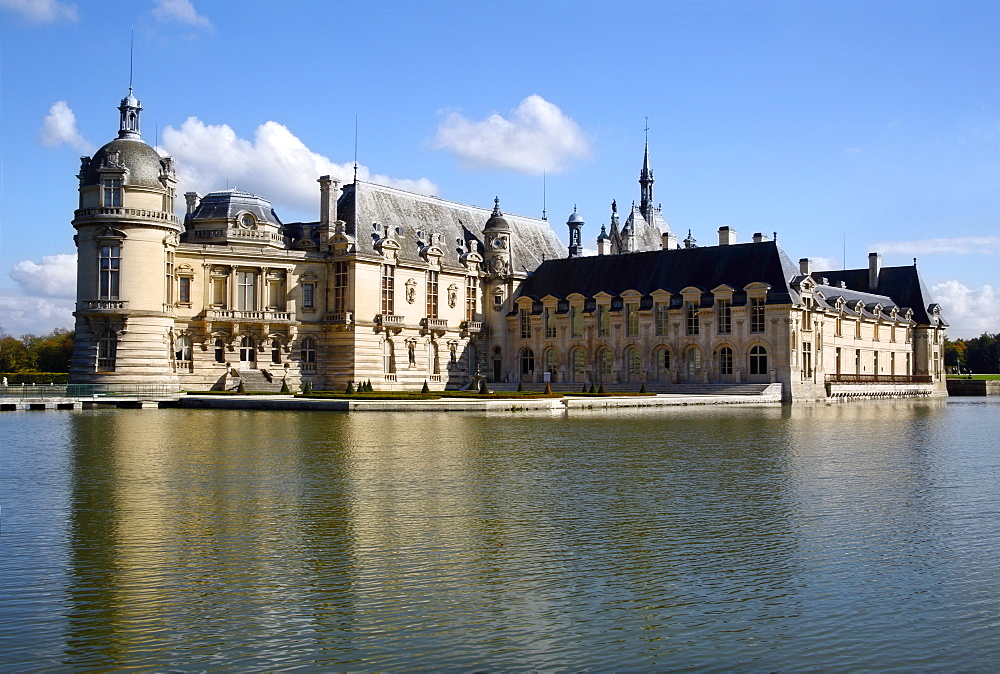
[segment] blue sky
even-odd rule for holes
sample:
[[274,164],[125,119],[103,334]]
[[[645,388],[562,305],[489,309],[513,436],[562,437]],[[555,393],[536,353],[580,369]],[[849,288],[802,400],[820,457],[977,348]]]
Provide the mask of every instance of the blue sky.
[[758,232],[774,233],[791,258],[811,257],[821,267],[865,267],[869,250],[881,251],[886,265],[911,264],[914,257],[931,292],[945,308],[953,338],[1000,331],[1000,230],[1000,61],[997,57],[1000,2],[784,2],[361,2],[158,0],[0,0],[0,326],[13,335],[71,326],[74,289],[72,226],[80,157],[116,137],[118,102],[128,91],[130,28],[135,27],[133,88],[143,104],[142,137],[177,159],[183,190],[207,191],[235,186],[268,196],[283,220],[317,219],[317,175],[352,173],[357,119],[359,172],[365,178],[485,207],[498,195],[504,211],[540,217],[544,205],[554,229],[565,240],[565,218],[578,207],[590,249],[614,199],[623,207],[637,199],[646,117],[657,200],[674,232],[713,245],[722,224],[736,229],[741,242]]

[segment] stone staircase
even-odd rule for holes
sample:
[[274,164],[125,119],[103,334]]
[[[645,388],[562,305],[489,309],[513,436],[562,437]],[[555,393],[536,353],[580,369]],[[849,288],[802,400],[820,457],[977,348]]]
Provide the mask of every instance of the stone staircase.
[[[645,384],[647,393],[699,396],[704,395],[731,395],[754,396],[763,395],[770,385],[766,383],[758,384],[739,384],[703,383],[673,384],[649,382]],[[642,387],[642,383],[618,383],[604,385],[605,391],[619,393],[637,392]],[[555,393],[582,392],[583,383],[551,383],[551,390]],[[492,383],[488,384],[490,390],[497,392],[510,392],[518,390],[518,383]],[[545,384],[531,383],[523,383],[523,390],[540,392],[545,390]]]
[[230,388],[238,387],[241,379],[246,391],[268,392],[279,393],[281,389],[283,372],[280,377],[278,374],[271,375],[271,373],[262,369],[239,369],[240,379],[230,379]]

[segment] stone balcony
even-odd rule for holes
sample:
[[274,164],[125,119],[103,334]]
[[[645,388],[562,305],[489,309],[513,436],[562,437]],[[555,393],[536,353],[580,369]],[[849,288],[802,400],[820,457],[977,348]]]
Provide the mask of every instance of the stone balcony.
[[353,316],[353,312],[328,312],[324,314],[322,319],[323,323],[336,326],[347,326],[354,323]]
[[205,311],[205,321],[210,322],[229,322],[253,324],[291,324],[295,322],[292,312],[267,310],[257,311],[218,309],[210,309]]
[[421,326],[429,332],[436,332],[443,333],[447,331],[447,320],[438,318],[426,317],[421,320]]
[[463,321],[461,325],[461,329],[466,333],[471,334],[477,334],[483,331],[483,322],[479,321]]
[[74,221],[109,219],[122,220],[157,220],[165,223],[179,226],[180,222],[176,214],[163,211],[120,207],[100,207],[94,208],[76,209]]
[[396,332],[400,332],[404,325],[404,321],[405,317],[403,315],[389,314],[383,314],[385,313],[375,315],[374,322],[378,331],[379,329]]
[[128,301],[124,300],[85,300],[77,303],[77,311],[92,313],[104,313],[111,314],[124,313],[128,311]]

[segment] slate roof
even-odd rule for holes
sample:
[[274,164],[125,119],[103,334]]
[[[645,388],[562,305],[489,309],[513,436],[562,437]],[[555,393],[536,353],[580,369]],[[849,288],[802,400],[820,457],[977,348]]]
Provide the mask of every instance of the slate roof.
[[[811,273],[812,278],[818,281],[823,278],[827,279],[831,286],[838,286],[842,280],[846,283],[846,289],[868,294],[889,297],[896,306],[913,309],[913,319],[916,323],[927,325],[933,323],[929,308],[934,302],[915,266],[901,266],[899,267],[882,267],[879,274],[877,290],[869,287],[869,270],[865,268],[861,269],[818,271]],[[834,287],[832,291],[844,290]],[[823,285],[817,288],[826,291]]]
[[190,217],[191,221],[218,219],[234,219],[240,212],[250,212],[259,222],[269,222],[276,226],[280,227],[282,223],[273,209],[270,201],[263,197],[234,188],[228,190],[212,192],[204,196],[195,210]]
[[[471,239],[478,241],[478,253],[484,253],[482,230],[492,214],[492,208],[479,208],[375,184],[360,181],[346,186],[338,202],[338,218],[346,223],[346,232],[355,237],[358,254],[376,255],[375,242],[389,232],[400,245],[399,258],[404,263],[421,264],[420,247],[430,243],[428,234],[439,234],[443,266],[459,267],[459,257],[467,251],[467,242]],[[550,227],[547,221],[504,213],[503,217],[510,224],[511,236],[512,270],[521,272],[533,270],[545,259],[564,258],[568,251]],[[374,222],[381,226],[381,234],[373,226]]]
[[659,288],[675,294],[671,301],[677,306],[682,300],[678,294],[684,287],[693,286],[703,289],[702,306],[711,306],[714,301],[711,291],[724,283],[734,288],[733,305],[745,304],[746,299],[745,286],[754,282],[763,282],[771,286],[767,296],[767,304],[799,303],[800,299],[790,282],[798,273],[797,267],[775,243],[771,241],[724,246],[647,251],[620,255],[594,256],[549,260],[541,264],[522,286],[519,296],[537,299],[550,295],[563,299],[575,292],[590,298],[603,291],[615,297],[628,289],[648,295]]
[[89,163],[82,184],[83,186],[100,184],[101,176],[98,169],[105,165],[114,153],[118,153],[118,165],[129,169],[125,184],[159,188],[163,188],[160,176],[163,170],[163,159],[155,150],[140,139],[116,139],[106,144],[95,153]]
[[662,245],[662,234],[670,232],[669,226],[659,210],[655,210],[652,215],[652,223],[646,220],[639,207],[633,205],[624,227],[632,228],[634,233],[636,250],[641,251],[650,251],[659,249]]

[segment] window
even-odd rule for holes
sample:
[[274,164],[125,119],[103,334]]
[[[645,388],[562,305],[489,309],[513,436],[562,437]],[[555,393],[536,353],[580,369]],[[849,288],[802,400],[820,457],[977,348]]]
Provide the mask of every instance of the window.
[[114,208],[122,206],[122,180],[119,178],[105,178],[102,183],[103,189],[103,205],[107,208]]
[[346,311],[347,303],[348,265],[347,261],[339,261],[334,263],[333,268],[333,312],[342,312]]
[[764,298],[750,298],[750,331],[753,333],[760,333],[765,331],[765,319]]
[[429,318],[438,318],[438,284],[439,272],[431,270],[427,272],[426,283],[426,316]]
[[874,341],[880,341],[880,324],[876,321],[873,328],[873,337]]
[[608,337],[610,334],[610,315],[608,306],[599,305],[597,308],[598,320],[598,337]]
[[178,280],[179,287],[178,298],[179,303],[184,304],[191,304],[191,285],[192,279],[189,277],[180,277]]
[[862,321],[859,316],[855,324],[855,339],[862,339]]
[[383,350],[384,372],[386,374],[394,374],[396,370],[394,343],[388,339],[383,342]]
[[315,283],[303,283],[302,288],[303,308],[308,309],[315,309]]
[[394,266],[390,265],[382,265],[381,286],[381,313],[389,315],[394,314]]
[[120,247],[115,245],[101,246],[100,259],[99,300],[119,300],[120,251]]
[[840,347],[835,348],[835,373],[839,376],[842,372],[842,351]]
[[300,348],[301,368],[303,373],[312,373],[316,372],[316,343],[314,337],[305,337],[301,342]]
[[626,336],[637,336],[639,331],[639,319],[638,304],[632,303],[625,303],[625,312]]
[[192,366],[192,343],[190,337],[181,334],[174,342],[174,359],[178,370],[185,370],[190,371]]
[[686,319],[686,335],[698,335],[700,332],[700,323],[698,313],[698,302],[689,301],[685,303]]
[[891,351],[890,356],[890,374],[894,376],[896,373],[896,353]]
[[436,341],[431,341],[428,345],[428,360],[430,368],[429,374],[439,374],[440,370],[439,347]]
[[663,382],[667,382],[669,378],[670,364],[670,351],[665,347],[657,350],[655,354],[656,366],[656,375],[657,381]]
[[641,373],[641,356],[638,348],[634,347],[629,347],[626,351],[625,356],[626,366],[629,382],[639,381]]
[[112,330],[104,330],[98,334],[97,345],[97,372],[115,372],[115,367],[117,344],[117,335]]
[[279,340],[272,340],[271,345],[272,349],[271,354],[271,360],[273,364],[281,364],[281,346]]
[[519,314],[520,335],[521,339],[530,339],[531,333],[530,311],[526,309],[520,309]]
[[801,371],[803,379],[808,379],[812,377],[812,342],[802,342],[802,366]]
[[474,276],[467,276],[465,289],[466,321],[475,321],[477,312],[478,279]]
[[251,271],[237,271],[237,310],[244,311],[252,311],[256,310],[256,273]]
[[227,283],[228,279],[225,277],[217,277],[212,279],[212,305],[216,307],[223,308],[227,307]]
[[579,307],[571,307],[571,336],[574,338],[582,338],[584,330],[584,318],[582,309]]
[[732,320],[731,301],[727,299],[718,299],[716,305],[718,328],[718,334],[731,334],[732,330]]
[[174,303],[174,265],[175,255],[173,251],[167,250],[165,256],[165,277],[166,275],[165,300],[166,304],[171,305]]
[[860,349],[855,349],[855,371],[858,375],[862,373],[862,353]]
[[892,342],[896,342],[897,338],[896,325],[894,324],[893,323],[890,329],[890,341]]
[[803,302],[804,304],[802,320],[802,330],[812,330],[812,314],[811,312],[812,302],[811,298],[804,298]]
[[274,310],[283,311],[285,307],[284,278],[270,278],[267,283],[268,295],[268,300],[267,307]]
[[545,330],[545,336],[547,339],[551,339],[555,338],[557,332],[555,322],[551,316],[551,311],[548,307],[543,310],[543,315]]
[[608,349],[601,349],[598,353],[598,358],[597,356],[599,381],[611,381],[612,367],[612,352]]
[[749,356],[749,367],[751,375],[768,375],[768,358],[766,349],[762,346],[758,345],[751,348]]
[[665,336],[668,334],[669,314],[669,304],[665,302],[657,302],[654,307],[655,319],[655,334],[658,336]]
[[843,319],[839,315],[836,319],[835,330],[835,336],[842,337],[843,333]]
[[251,364],[256,361],[256,346],[253,338],[249,336],[244,336],[240,342],[240,361],[244,363]]
[[733,350],[729,347],[722,347],[719,352],[719,370],[721,376],[733,375]]
[[575,348],[571,354],[572,376],[574,382],[580,382],[584,381],[585,371],[585,351],[581,348]]
[[559,363],[559,352],[553,348],[546,351],[546,371],[552,375],[551,380],[555,382],[556,375],[558,371]]
[[222,339],[217,339],[214,341],[215,353],[215,361],[218,363],[225,363],[225,345]]
[[521,375],[527,375],[532,374],[535,368],[534,357],[534,352],[530,349],[524,349],[521,354]]

